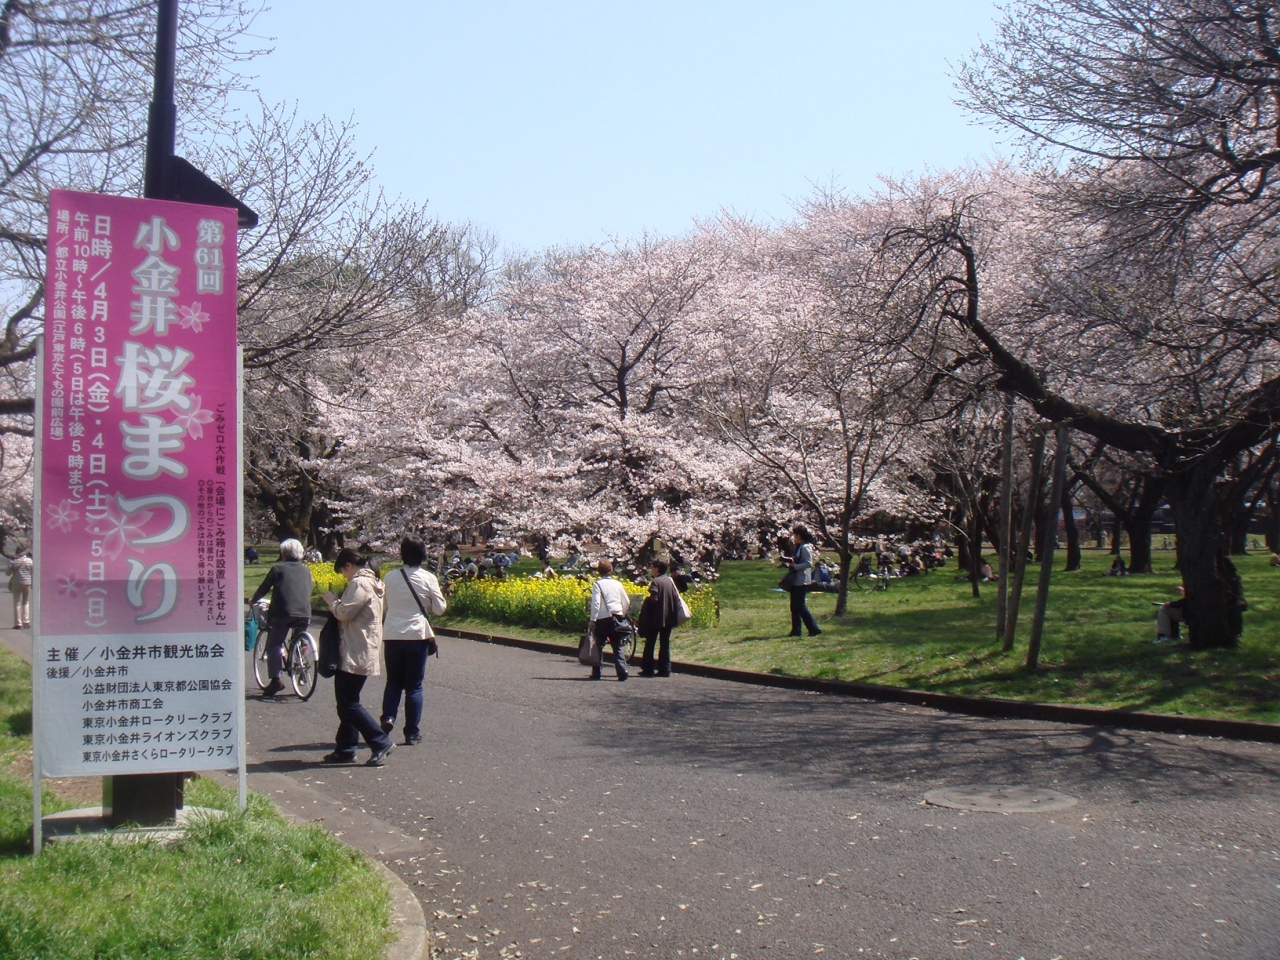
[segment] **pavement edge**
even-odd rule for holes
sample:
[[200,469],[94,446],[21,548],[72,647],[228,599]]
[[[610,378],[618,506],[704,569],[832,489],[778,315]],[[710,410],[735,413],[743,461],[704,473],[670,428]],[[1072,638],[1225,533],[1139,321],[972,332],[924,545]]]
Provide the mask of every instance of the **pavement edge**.
[[[769,674],[672,660],[673,672],[723,681],[844,696],[882,702],[900,703],[984,718],[1034,720],[1084,726],[1113,728],[1273,743],[1280,743],[1280,725],[1258,721],[1230,720],[1058,704],[945,694],[850,681],[825,680],[778,674]],[[440,627],[435,627],[439,635],[541,652],[576,657],[576,646]]]

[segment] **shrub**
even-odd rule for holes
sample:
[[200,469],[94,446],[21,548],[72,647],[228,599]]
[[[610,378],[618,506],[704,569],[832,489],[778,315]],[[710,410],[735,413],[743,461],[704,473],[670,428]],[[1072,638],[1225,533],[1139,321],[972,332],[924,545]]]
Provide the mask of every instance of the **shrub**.
[[[449,612],[459,617],[491,620],[508,624],[576,631],[582,629],[586,621],[591,585],[590,580],[564,577],[545,580],[531,577],[496,580],[485,579],[461,581],[455,585]],[[713,626],[719,618],[719,606],[711,586],[700,585],[691,588],[683,595],[693,614],[689,626],[700,627]],[[622,579],[624,587],[632,598],[646,596],[647,586]]]

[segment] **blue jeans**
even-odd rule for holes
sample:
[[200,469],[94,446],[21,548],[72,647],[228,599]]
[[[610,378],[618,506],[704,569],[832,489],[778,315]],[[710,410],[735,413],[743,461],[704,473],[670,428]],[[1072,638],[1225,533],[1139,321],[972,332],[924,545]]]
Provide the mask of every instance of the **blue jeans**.
[[335,753],[353,756],[362,736],[371,749],[384,750],[391,744],[390,739],[360,702],[360,694],[367,680],[366,676],[349,673],[339,670],[334,677],[334,691],[339,724],[335,742]]
[[806,603],[807,591],[807,586],[790,586],[789,591],[790,595],[791,635],[796,636],[801,636],[801,622],[809,631],[810,635],[818,634],[820,630]]
[[387,675],[382,704],[381,717],[384,722],[395,723],[402,695],[404,700],[405,718],[404,731],[406,738],[419,736],[424,699],[423,684],[428,655],[428,642],[423,640],[387,639],[383,643]]

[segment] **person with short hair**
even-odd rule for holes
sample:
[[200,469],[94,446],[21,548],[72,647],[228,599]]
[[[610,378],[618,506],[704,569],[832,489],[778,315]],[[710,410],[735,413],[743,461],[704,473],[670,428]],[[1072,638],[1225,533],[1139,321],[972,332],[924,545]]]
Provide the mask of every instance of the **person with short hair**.
[[446,601],[436,577],[422,567],[428,553],[425,544],[418,537],[408,536],[400,542],[400,555],[403,565],[384,579],[386,613],[383,625],[383,647],[387,678],[383,696],[380,723],[382,730],[389,735],[393,731],[402,697],[404,704],[404,745],[409,746],[422,742],[420,726],[424,700],[423,686],[427,663],[436,641],[428,616],[444,614]]
[[302,561],[305,549],[297,539],[290,538],[279,542],[280,562],[274,564],[247,603],[251,606],[271,591],[271,599],[267,614],[268,633],[266,646],[269,683],[262,693],[263,699],[273,699],[285,688],[280,676],[283,668],[284,645],[293,630],[306,630],[310,625],[313,582],[311,571]]
[[[613,577],[613,565],[608,559],[601,559],[597,565],[598,578],[592,585],[590,601],[588,630],[594,633],[602,647],[607,644],[613,648],[613,659],[618,680],[622,682],[628,679],[624,640],[630,635],[629,611],[630,599],[621,583]],[[600,680],[602,675],[601,664],[592,667],[591,680]]]
[[[681,597],[674,581],[667,573],[667,563],[656,559],[650,566],[651,580],[648,593],[641,607],[637,627],[638,631],[645,640],[640,677],[669,677],[671,670],[670,642],[672,629],[679,623]],[[655,643],[658,649],[656,668],[654,659]]]
[[366,766],[382,766],[395,745],[380,725],[360,703],[360,694],[369,676],[380,676],[384,587],[365,558],[351,548],[342,548],[335,559],[334,570],[349,581],[340,598],[328,590],[322,595],[331,613],[340,623],[338,669],[334,677],[334,695],[339,722],[334,751],[324,757],[323,762],[329,764],[354,763],[357,747],[362,735],[372,752]]

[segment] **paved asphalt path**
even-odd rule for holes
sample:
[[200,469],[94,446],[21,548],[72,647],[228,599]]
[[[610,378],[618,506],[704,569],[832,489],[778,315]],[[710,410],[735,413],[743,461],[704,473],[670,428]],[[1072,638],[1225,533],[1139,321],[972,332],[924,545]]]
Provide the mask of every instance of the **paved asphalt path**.
[[[269,792],[299,798],[393,868],[420,896],[443,956],[767,958],[1050,958],[1273,960],[1280,954],[1280,746],[981,718],[685,677],[586,682],[586,670],[568,658],[442,638],[443,655],[429,664],[424,744],[396,749],[384,768],[319,766],[335,728],[331,683],[324,681],[311,702],[249,700],[250,769]],[[1062,812],[1014,815],[963,812],[926,805],[922,796],[937,786],[973,784],[1028,784],[1069,793],[1081,802]],[[379,704],[382,682],[370,680],[364,703]]]

